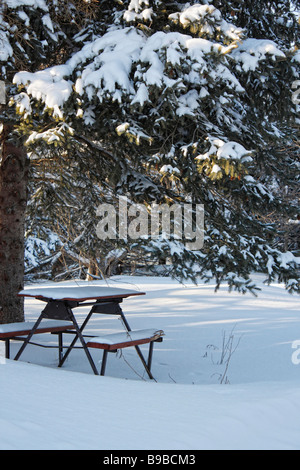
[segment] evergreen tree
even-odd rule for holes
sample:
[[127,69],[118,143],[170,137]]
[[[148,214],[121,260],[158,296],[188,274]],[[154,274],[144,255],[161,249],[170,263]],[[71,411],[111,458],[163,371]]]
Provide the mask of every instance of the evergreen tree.
[[16,72],[23,70],[35,71],[60,62],[64,62],[69,55],[76,50],[76,35],[83,31],[87,34],[91,34],[89,26],[94,10],[83,0],[79,0],[75,3],[64,1],[24,0],[2,0],[0,4],[0,77],[2,88],[4,83],[5,93],[5,103],[0,105],[0,140],[1,144],[0,163],[0,322],[18,321],[23,319],[23,300],[17,297],[17,293],[23,287],[24,265],[24,239],[25,211],[28,193],[28,173],[30,168],[28,156],[24,145],[27,137],[19,127],[20,121],[8,103],[14,92],[13,78]]
[[[66,156],[86,158],[89,154],[100,162],[103,171],[97,176],[101,194],[100,201],[112,201],[119,195],[128,195],[133,202],[143,202],[149,210],[152,203],[203,204],[205,209],[205,242],[202,250],[189,250],[185,240],[159,238],[129,242],[127,248],[141,251],[154,262],[168,257],[171,261],[170,274],[182,278],[216,279],[218,285],[223,281],[243,292],[254,287],[249,275],[255,271],[266,272],[268,281],[279,278],[291,292],[299,290],[298,272],[299,252],[283,253],[277,243],[278,238],[277,227],[267,219],[271,212],[279,215],[289,210],[292,218],[296,203],[286,205],[278,190],[287,184],[294,185],[297,178],[297,157],[291,152],[287,158],[281,150],[297,139],[297,101],[293,87],[299,79],[299,54],[296,47],[297,30],[296,17],[290,2],[227,2],[207,1],[200,4],[157,0],[132,0],[120,2],[74,2],[74,8],[84,5],[92,8],[93,14],[74,38],[65,33],[61,55],[56,52],[52,55],[53,65],[42,69],[25,67],[27,71],[15,74],[14,83],[18,89],[13,98],[20,117],[19,133],[27,137],[26,145],[40,155],[44,147],[50,153],[61,145]],[[57,17],[62,13],[59,2],[49,2]],[[262,26],[268,24],[264,34]]]

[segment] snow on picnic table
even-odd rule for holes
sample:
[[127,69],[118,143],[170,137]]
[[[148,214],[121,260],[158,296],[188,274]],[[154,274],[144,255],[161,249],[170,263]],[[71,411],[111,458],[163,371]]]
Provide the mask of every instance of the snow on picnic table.
[[[299,297],[289,295],[281,285],[264,286],[258,297],[227,292],[225,286],[216,294],[213,287],[205,284],[183,286],[167,278],[129,277],[116,277],[109,280],[110,287],[119,287],[146,292],[146,295],[125,299],[122,306],[132,329],[154,328],[166,331],[163,343],[155,344],[152,367],[155,381],[150,381],[144,373],[133,347],[123,350],[122,354],[109,354],[105,377],[95,376],[82,350],[73,350],[62,369],[57,368],[57,350],[28,346],[18,362],[4,359],[4,343],[0,343],[0,368],[1,390],[0,413],[0,449],[121,449],[165,450],[240,449],[300,449],[300,366],[293,358],[298,358],[295,345],[300,344],[300,320]],[[121,322],[111,315],[94,315],[85,331],[89,334],[114,333],[123,329]],[[36,318],[41,308],[41,301],[29,298],[25,300],[27,321]],[[232,356],[226,370],[226,361],[221,365],[222,343],[232,339]],[[40,335],[43,340],[55,345],[56,338],[52,335]],[[100,366],[102,352],[92,351],[96,364]],[[80,323],[88,311],[75,312]],[[20,344],[12,343],[12,356]],[[77,285],[75,281],[59,284],[67,286]],[[88,285],[106,285],[93,282]],[[147,353],[147,345],[142,350]]]

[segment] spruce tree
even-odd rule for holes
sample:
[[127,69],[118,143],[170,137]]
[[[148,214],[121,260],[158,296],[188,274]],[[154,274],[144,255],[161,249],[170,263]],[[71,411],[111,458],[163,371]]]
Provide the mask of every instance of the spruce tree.
[[21,70],[36,71],[52,65],[65,61],[70,54],[76,50],[76,35],[84,31],[85,35],[92,34],[89,26],[93,10],[84,0],[74,3],[63,0],[59,2],[39,0],[2,0],[0,4],[0,74],[1,88],[4,92],[5,98],[0,106],[0,140],[1,144],[0,159],[0,322],[22,321],[24,315],[22,298],[17,298],[17,293],[23,287],[24,277],[24,244],[25,212],[30,182],[29,175],[31,171],[30,159],[25,144],[28,134],[23,132],[26,122],[20,126],[20,120],[9,103],[12,96],[15,92],[15,86],[12,81],[15,73]]
[[[289,218],[294,216],[295,204],[285,204],[278,187],[295,184],[298,168],[295,156],[290,153],[288,158],[280,151],[297,139],[297,101],[292,87],[299,79],[299,55],[296,48],[296,24],[284,20],[294,15],[286,2],[282,21],[278,21],[280,9],[272,2],[255,2],[255,14],[250,17],[250,2],[212,2],[196,3],[131,0],[115,3],[110,9],[105,2],[94,4],[93,17],[77,37],[61,63],[33,73],[29,70],[15,75],[14,82],[18,89],[13,99],[20,118],[20,132],[27,137],[27,148],[42,149],[61,145],[65,149],[77,148],[81,156],[93,153],[103,167],[99,180],[102,201],[112,202],[117,195],[128,195],[131,201],[143,203],[149,208],[152,203],[203,204],[205,211],[205,236],[203,249],[194,251],[187,248],[186,240],[160,238],[128,242],[127,250],[139,250],[154,263],[167,258],[171,261],[169,274],[182,279],[215,279],[218,287],[223,281],[242,292],[255,289],[249,275],[254,272],[265,272],[269,281],[278,278],[291,292],[299,290],[298,272],[299,254],[296,250],[284,253],[278,245],[278,227],[270,222],[269,214],[281,214],[290,211]],[[289,27],[288,42],[283,32],[277,35],[278,30]],[[270,24],[264,35],[259,25]],[[271,17],[277,24],[272,28]]]

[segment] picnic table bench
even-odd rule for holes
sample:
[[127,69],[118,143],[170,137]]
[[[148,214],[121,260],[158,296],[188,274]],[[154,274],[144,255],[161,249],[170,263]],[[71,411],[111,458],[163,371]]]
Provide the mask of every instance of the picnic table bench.
[[164,333],[162,330],[144,329],[146,330],[133,330],[126,332],[110,334],[91,338],[87,343],[87,347],[91,348],[102,349],[103,353],[100,375],[104,375],[107,361],[107,356],[108,352],[116,353],[120,349],[149,343],[149,349],[147,365],[148,370],[151,371],[151,366],[154,342],[162,342]]
[[[74,325],[70,321],[52,320],[47,320],[38,326],[33,332],[35,321],[30,321],[18,322],[6,324],[0,324],[0,340],[5,342],[5,356],[8,360],[10,357],[10,340],[25,341],[26,337],[32,332],[32,330],[33,334],[52,333],[58,335],[58,341],[59,359],[60,361],[62,356],[63,350],[63,333],[75,329]],[[38,346],[45,347],[51,347],[37,343],[29,342],[30,344],[34,344]]]

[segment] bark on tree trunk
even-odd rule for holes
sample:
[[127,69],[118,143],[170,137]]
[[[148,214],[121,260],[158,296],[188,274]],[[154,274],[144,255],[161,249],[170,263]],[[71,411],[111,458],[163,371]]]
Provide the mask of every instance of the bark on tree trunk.
[[10,323],[24,320],[24,303],[22,298],[17,297],[17,293],[23,288],[24,276],[24,244],[25,214],[27,199],[27,190],[29,161],[25,150],[22,144],[16,138],[13,134],[13,130],[12,126],[5,124],[0,132],[1,145],[0,156],[0,323]]

